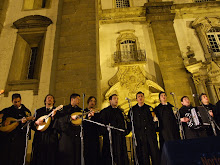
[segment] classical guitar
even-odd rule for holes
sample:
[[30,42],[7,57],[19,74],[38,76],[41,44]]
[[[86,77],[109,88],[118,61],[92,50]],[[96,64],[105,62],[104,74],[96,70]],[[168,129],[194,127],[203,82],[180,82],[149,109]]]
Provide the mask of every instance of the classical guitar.
[[[8,133],[14,130],[19,124],[19,122],[23,119],[16,119],[12,117],[10,117],[6,118],[6,119],[1,127],[0,126],[0,131],[4,132],[8,132]],[[35,118],[32,116],[28,117],[26,117],[26,119],[27,121],[32,120]],[[4,124],[5,123],[7,122],[10,124],[6,126]]]
[[[86,115],[92,112],[90,111],[89,111],[85,113],[79,112],[75,112],[71,114],[71,117],[74,116],[76,116],[76,119],[72,120],[74,119],[71,118],[72,125],[73,124],[78,126],[81,125],[82,121],[82,116],[85,120]],[[94,113],[100,113],[100,111],[96,109],[95,109],[91,111],[94,111]]]
[[63,105],[60,105],[47,115],[42,116],[38,119],[40,119],[44,121],[42,125],[40,125],[36,126],[36,128],[37,130],[42,132],[46,130],[49,126],[51,122],[51,117],[49,116],[51,116],[53,111],[58,111],[59,109],[59,111],[63,109]]

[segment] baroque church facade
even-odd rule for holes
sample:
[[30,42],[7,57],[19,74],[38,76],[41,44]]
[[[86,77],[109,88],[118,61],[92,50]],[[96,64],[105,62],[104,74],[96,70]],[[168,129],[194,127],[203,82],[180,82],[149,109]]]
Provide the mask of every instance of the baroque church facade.
[[5,92],[0,98],[0,109],[11,105],[11,95],[16,92],[20,93],[22,97],[22,103],[32,111],[43,106],[44,97],[49,93],[53,94],[56,99],[56,105],[63,104],[69,104],[69,97],[71,93],[86,94],[86,98],[92,95],[98,97],[98,108],[101,109],[108,105],[108,97],[115,92],[119,97],[119,104],[127,113],[128,107],[126,97],[131,99],[132,106],[136,103],[135,95],[139,90],[145,93],[146,103],[154,107],[158,104],[158,93],[165,90],[172,105],[175,99],[178,108],[180,108],[180,98],[185,95],[189,97],[195,105],[199,105],[198,94],[207,93],[212,103],[216,103],[220,97],[220,0],[55,0],[1,0],[0,5],[0,75],[1,79],[0,86]]

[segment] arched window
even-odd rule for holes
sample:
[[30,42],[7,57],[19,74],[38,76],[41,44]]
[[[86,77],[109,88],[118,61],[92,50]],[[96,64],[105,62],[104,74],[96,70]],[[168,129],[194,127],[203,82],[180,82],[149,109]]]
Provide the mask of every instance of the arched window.
[[121,57],[121,61],[125,62],[127,61],[131,61],[135,59],[135,54],[137,49],[136,42],[135,40],[125,40],[121,42],[120,45]]
[[114,65],[121,65],[135,63],[144,63],[146,60],[146,55],[145,51],[140,49],[140,45],[138,41],[138,39],[134,34],[134,30],[123,30],[119,32],[120,34],[121,35],[117,38],[116,45],[117,50],[116,51],[114,54]]
[[116,8],[123,8],[130,7],[130,3],[129,0],[116,0],[115,4],[116,6]]

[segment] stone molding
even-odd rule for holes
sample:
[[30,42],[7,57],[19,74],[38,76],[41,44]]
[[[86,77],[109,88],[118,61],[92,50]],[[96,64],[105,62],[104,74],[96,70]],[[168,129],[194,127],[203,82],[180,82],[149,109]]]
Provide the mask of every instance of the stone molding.
[[25,29],[32,28],[47,27],[51,24],[52,24],[52,20],[47,17],[39,15],[30,15],[32,16],[27,16],[20,19],[14,22],[13,25],[18,29]]
[[199,39],[202,45],[202,49],[203,48],[206,60],[210,60],[211,58],[211,54],[209,48],[208,49],[209,43],[208,38],[206,34],[212,27],[220,27],[220,17],[216,16],[217,17],[199,17],[194,20],[191,25],[191,27],[195,29]]
[[100,24],[118,23],[123,22],[145,22],[146,20],[146,16],[145,18],[146,12],[146,11],[144,7],[130,7],[128,8],[121,8],[113,9],[99,10],[99,20]]
[[146,8],[146,18],[148,22],[163,21],[173,21],[175,17],[175,13],[171,13],[171,8],[173,4],[173,2],[149,2],[151,3],[147,3],[143,6]]
[[4,96],[7,97],[8,97],[8,93],[11,91],[29,90],[33,90],[33,94],[36,95],[38,94],[39,80],[34,79],[31,79],[27,80],[18,80],[10,81],[7,83],[7,87],[4,93]]

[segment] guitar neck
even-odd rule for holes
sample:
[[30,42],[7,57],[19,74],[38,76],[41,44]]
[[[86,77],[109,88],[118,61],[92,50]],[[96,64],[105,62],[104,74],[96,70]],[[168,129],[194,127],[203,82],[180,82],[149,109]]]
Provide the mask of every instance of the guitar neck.
[[51,116],[54,110],[55,110],[59,111],[63,109],[63,105],[61,105],[51,111],[45,118],[45,120]]
[[12,122],[18,122],[22,121],[22,119],[18,119],[14,121]]
[[45,120],[51,116],[53,111],[49,113],[45,118]]
[[[81,117],[83,115],[84,116],[92,112],[90,109],[88,112],[82,113]],[[96,113],[100,113],[97,111],[93,112]]]

